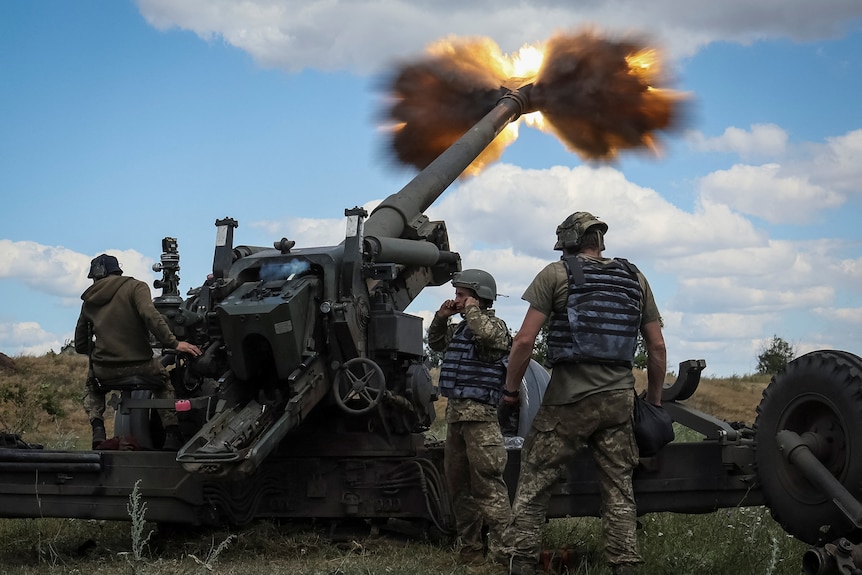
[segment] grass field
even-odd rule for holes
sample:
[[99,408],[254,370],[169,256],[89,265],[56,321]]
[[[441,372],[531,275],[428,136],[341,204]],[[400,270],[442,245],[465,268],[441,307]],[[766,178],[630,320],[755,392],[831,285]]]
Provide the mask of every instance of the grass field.
[[[467,568],[456,564],[451,542],[413,532],[406,536],[407,528],[370,532],[366,529],[334,528],[327,524],[258,522],[240,529],[177,529],[146,522],[145,502],[140,502],[127,523],[62,519],[0,519],[0,574],[75,573],[90,575],[143,574],[303,574],[342,575],[365,574],[408,575],[453,574],[488,575],[501,573],[500,569],[489,566]],[[786,535],[763,508],[736,508],[701,515],[651,514],[641,517],[640,542],[645,561],[643,575],[674,575],[688,573],[755,575],[787,575],[801,572],[801,556],[807,546]],[[40,358],[20,357],[0,368],[0,428],[20,433],[29,441],[60,449],[87,448],[90,432],[80,404],[87,363],[81,356],[51,355]],[[549,520],[543,532],[543,546],[560,554],[565,550],[568,573],[585,575],[609,575],[602,558],[600,521],[592,517]],[[763,376],[703,380],[696,394],[686,403],[728,421],[754,422],[756,404],[768,382]],[[440,438],[445,430],[438,425],[433,432]]]

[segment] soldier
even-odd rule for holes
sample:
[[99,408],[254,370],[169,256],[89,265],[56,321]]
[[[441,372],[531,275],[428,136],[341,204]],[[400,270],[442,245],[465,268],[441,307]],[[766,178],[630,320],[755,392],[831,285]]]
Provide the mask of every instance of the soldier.
[[[149,337],[150,332],[166,347],[197,357],[201,355],[201,350],[188,342],[177,340],[163,317],[155,308],[147,284],[132,277],[123,277],[117,258],[103,253],[92,260],[88,277],[94,282],[82,295],[83,305],[76,325],[74,344],[77,352],[90,355],[92,375],[99,380],[109,380],[135,375],[141,375],[161,379],[164,383],[163,389],[153,392],[156,398],[174,398],[174,393],[167,370],[154,356]],[[97,387],[92,377],[88,377],[84,406],[92,427],[92,446],[95,450],[106,438],[103,415],[105,410],[105,391]],[[176,450],[182,446],[175,410],[159,410],[166,436],[163,449]]]
[[[510,506],[507,488],[502,476],[507,457],[497,417],[497,410],[506,374],[505,359],[511,346],[512,338],[504,321],[496,316],[491,307],[497,295],[494,278],[484,270],[468,269],[454,275],[455,298],[443,302],[428,329],[428,344],[433,351],[445,351],[442,362],[439,383],[441,394],[448,398],[446,414],[447,430],[444,457],[444,470],[449,491],[452,496],[459,544],[459,561],[468,564],[479,564],[485,561],[484,524],[488,527],[488,554],[499,552],[501,535],[510,518]],[[465,320],[454,324],[449,323],[449,318],[459,312]]]
[[632,425],[634,376],[631,369],[640,330],[648,356],[648,401],[660,406],[662,386],[666,372],[666,352],[659,313],[648,283],[635,266],[622,259],[609,259],[601,257],[608,225],[587,212],[575,212],[558,225],[555,249],[564,251],[561,260],[545,267],[528,287],[522,298],[531,305],[514,340],[507,371],[505,403],[517,404],[520,383],[529,362],[537,334],[549,317],[548,358],[553,370],[545,395],[525,440],[521,455],[520,477],[512,511],[512,520],[503,537],[510,572],[520,575],[536,573],[541,527],[545,521],[551,486],[560,476],[564,462],[571,459],[584,445],[590,447],[597,466],[602,500],[602,520],[606,559],[614,575],[634,574],[642,562],[636,539],[636,510],[631,477],[639,458]]

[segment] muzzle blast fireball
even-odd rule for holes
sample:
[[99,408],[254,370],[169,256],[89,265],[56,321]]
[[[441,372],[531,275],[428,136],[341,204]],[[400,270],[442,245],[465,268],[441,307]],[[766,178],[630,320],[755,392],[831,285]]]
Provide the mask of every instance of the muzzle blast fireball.
[[[556,135],[569,149],[587,160],[612,160],[621,149],[658,149],[657,132],[673,129],[682,123],[684,95],[662,86],[670,81],[662,73],[657,50],[649,47],[643,38],[607,39],[589,30],[574,34],[558,34],[542,45],[525,46],[514,56],[504,56],[494,42],[485,38],[448,39],[431,45],[426,57],[400,65],[385,87],[392,99],[383,116],[393,129],[391,147],[395,158],[401,163],[422,169],[449,147],[485,114],[503,94],[531,84],[526,122]],[[517,123],[507,127],[508,135],[498,138],[471,166],[466,172],[473,175],[498,158],[505,146],[517,137]]]

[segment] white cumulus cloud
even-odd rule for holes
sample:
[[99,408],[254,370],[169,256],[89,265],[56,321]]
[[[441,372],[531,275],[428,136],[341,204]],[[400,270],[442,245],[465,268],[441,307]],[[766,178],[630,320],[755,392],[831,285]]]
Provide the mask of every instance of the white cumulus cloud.
[[839,207],[844,201],[845,196],[810,181],[806,175],[786,175],[779,164],[771,163],[759,166],[743,165],[736,165],[729,169],[716,171],[701,178],[699,185],[703,197],[708,200],[725,204],[740,212],[761,218],[772,223],[802,223],[810,221],[819,211]]
[[692,131],[687,134],[688,140],[699,150],[706,152],[722,152],[733,153],[743,158],[777,157],[783,155],[787,148],[789,136],[785,130],[775,124],[754,124],[749,131],[732,126],[727,128],[721,136],[710,138],[697,131]]
[[[61,246],[47,246],[31,241],[13,241],[0,239],[0,279],[16,280],[22,282],[32,289],[41,292],[66,298],[77,298],[92,282],[87,277],[91,260],[98,254],[87,255],[78,253]],[[154,276],[152,269],[153,260],[134,250],[118,250],[110,249],[104,252],[117,257],[124,274],[132,276],[151,284]]]
[[392,54],[415,54],[430,42],[449,35],[482,35],[494,38],[504,51],[511,52],[528,43],[544,40],[559,29],[568,30],[592,23],[615,30],[646,30],[675,56],[688,56],[714,40],[747,43],[775,37],[808,40],[837,37],[862,15],[862,4],[855,0],[836,0],[816,4],[802,0],[765,0],[758,2],[731,0],[720,3],[698,0],[682,3],[672,0],[645,3],[633,0],[621,0],[613,3],[591,2],[488,0],[469,2],[412,2],[405,0],[331,0],[323,3],[298,0],[183,0],[138,0],[139,9],[150,24],[160,29],[182,28],[210,41],[218,39],[249,53],[259,64],[295,72],[306,68],[378,72],[390,61]]

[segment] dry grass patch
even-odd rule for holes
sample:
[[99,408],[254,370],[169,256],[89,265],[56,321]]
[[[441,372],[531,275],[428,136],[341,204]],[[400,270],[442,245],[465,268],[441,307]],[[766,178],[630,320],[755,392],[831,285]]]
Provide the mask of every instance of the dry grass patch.
[[[721,378],[702,378],[696,391],[690,398],[681,402],[700,411],[729,422],[741,422],[752,426],[756,416],[756,408],[762,397],[763,392],[769,384],[770,376],[766,375],[751,375],[743,377]],[[639,392],[646,389],[646,372],[642,370],[635,370],[636,388]],[[671,383],[676,376],[669,374],[665,382]]]
[[87,448],[89,443],[89,426],[82,404],[88,365],[86,356],[49,353],[42,357],[22,356],[11,359],[13,367],[0,370],[0,430],[18,434],[27,442],[44,444],[48,447],[60,449]]

